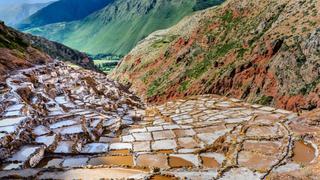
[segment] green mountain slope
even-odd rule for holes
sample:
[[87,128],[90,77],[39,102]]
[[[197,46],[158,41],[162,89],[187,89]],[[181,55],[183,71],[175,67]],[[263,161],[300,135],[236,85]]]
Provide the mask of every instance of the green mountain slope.
[[43,36],[49,39],[63,43],[74,48],[91,54],[108,53],[123,55],[127,53],[142,39],[151,33],[157,30],[169,27],[175,24],[184,17],[192,13],[193,11],[206,8],[220,3],[224,0],[139,0],[117,0],[111,4],[80,21],[76,21],[67,23],[62,22],[58,23],[30,29],[26,31],[35,35]]
[[45,25],[53,23],[62,22],[68,22],[81,19],[98,10],[101,9],[115,0],[59,0],[42,9],[25,20],[19,24],[18,29],[25,29]]

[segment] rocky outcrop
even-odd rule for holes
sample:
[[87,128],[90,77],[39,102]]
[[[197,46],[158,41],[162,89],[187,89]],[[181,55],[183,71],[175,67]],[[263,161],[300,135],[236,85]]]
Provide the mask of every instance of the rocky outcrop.
[[320,107],[320,79],[319,28],[320,24],[319,13],[320,4],[316,1],[297,1],[293,0],[275,1],[246,1],[237,2],[230,0],[219,7],[206,10],[186,18],[174,27],[154,33],[138,44],[121,62],[112,75],[116,79],[128,84],[132,84],[132,88],[150,102],[160,103],[166,100],[189,95],[210,93],[224,95],[244,99],[248,101],[296,111],[311,110]]

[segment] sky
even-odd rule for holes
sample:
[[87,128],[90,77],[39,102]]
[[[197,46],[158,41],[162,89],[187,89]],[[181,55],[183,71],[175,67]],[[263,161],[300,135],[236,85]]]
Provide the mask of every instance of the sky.
[[3,4],[9,4],[24,3],[37,3],[41,2],[44,3],[49,2],[54,0],[0,0],[0,5]]

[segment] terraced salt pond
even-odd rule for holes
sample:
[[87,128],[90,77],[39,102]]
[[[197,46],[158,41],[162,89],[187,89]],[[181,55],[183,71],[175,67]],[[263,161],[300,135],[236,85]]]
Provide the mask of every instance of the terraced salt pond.
[[293,154],[293,161],[296,162],[303,164],[307,164],[312,162],[316,157],[317,153],[317,149],[313,147],[310,143],[302,141],[297,141],[294,143]]
[[[12,118],[7,118],[0,120],[0,127],[10,126],[19,124],[27,119],[26,117],[10,117]],[[5,113],[5,117],[7,117],[6,115]]]
[[[319,136],[320,128],[311,118],[300,118],[294,113],[269,107],[248,104],[239,100],[211,95],[195,96],[169,102],[159,106],[145,105],[136,97],[120,85],[110,80],[104,75],[89,71],[69,67],[62,63],[61,62],[20,71],[6,81],[10,90],[1,95],[1,104],[5,106],[0,118],[0,151],[1,165],[0,178],[8,179],[14,177],[48,179],[89,179],[112,178],[155,179],[174,179],[178,178],[197,179],[278,179],[286,175],[292,175],[305,169],[317,167],[319,162],[318,149],[320,140]],[[39,84],[33,86],[29,77],[37,77]],[[25,93],[15,93],[20,89]]]

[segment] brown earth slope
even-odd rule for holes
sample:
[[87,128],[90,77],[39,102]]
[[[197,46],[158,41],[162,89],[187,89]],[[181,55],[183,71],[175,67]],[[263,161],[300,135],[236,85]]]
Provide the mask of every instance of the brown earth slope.
[[63,61],[69,61],[82,67],[88,69],[95,70],[95,67],[93,61],[84,53],[80,52],[62,44],[52,41],[51,41],[39,36],[34,36],[30,34],[21,33],[22,36],[34,47],[48,54],[52,57]]
[[4,23],[0,23],[0,78],[1,82],[3,82],[7,74],[14,70],[29,67],[35,64],[43,64],[52,61],[52,58],[48,55],[30,46],[30,44],[21,37],[19,33],[5,26]]
[[205,10],[188,17],[172,28],[154,33],[141,42],[125,57],[112,74],[113,78],[128,84],[132,84],[132,88],[139,94],[144,95],[149,102],[161,102],[168,99],[189,95],[210,93],[230,96],[244,99],[248,101],[290,110],[312,110],[320,106],[320,2],[315,0],[262,0],[256,1],[246,0],[240,1],[230,0],[218,7]]
[[51,61],[54,57],[61,60],[70,61],[76,64],[78,64],[86,68],[93,69],[94,67],[93,63],[88,56],[80,52],[67,47],[61,44],[44,39],[44,38],[33,36],[29,34],[25,34],[8,27],[2,22],[0,22],[0,76],[2,81],[6,74],[13,70],[18,69],[26,68],[31,66],[35,64],[42,64]]

